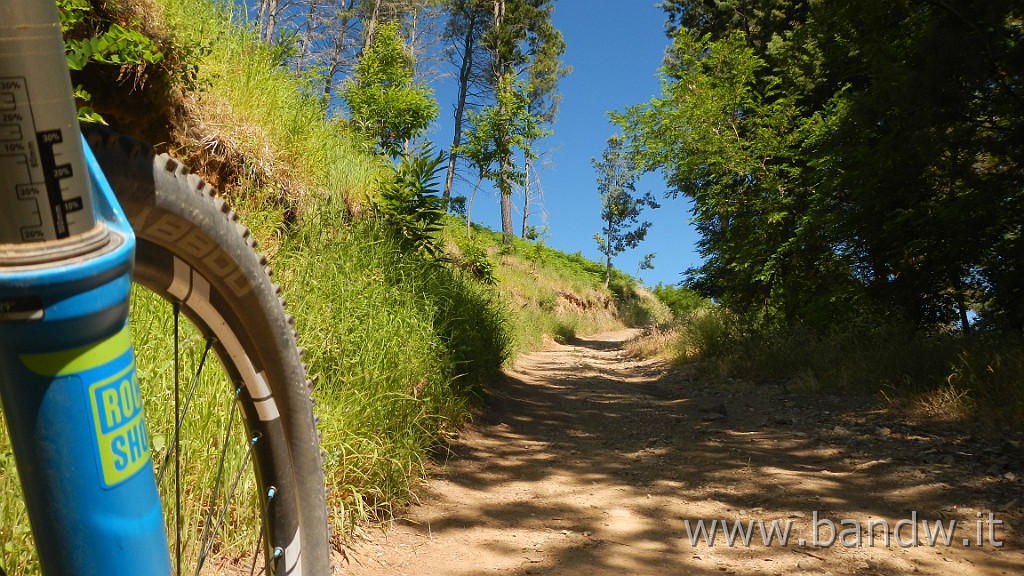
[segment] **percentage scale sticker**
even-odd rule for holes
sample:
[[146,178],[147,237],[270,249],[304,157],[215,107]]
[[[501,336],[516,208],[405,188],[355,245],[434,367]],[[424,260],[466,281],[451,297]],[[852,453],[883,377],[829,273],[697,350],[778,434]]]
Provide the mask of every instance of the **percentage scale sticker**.
[[0,168],[19,182],[13,187],[17,198],[18,220],[21,224],[20,233],[22,241],[32,241],[67,238],[70,234],[69,216],[85,207],[81,195],[65,199],[63,181],[75,176],[71,164],[58,162],[58,149],[64,142],[64,135],[61,129],[37,131],[29,102],[27,82],[23,77],[0,78]]

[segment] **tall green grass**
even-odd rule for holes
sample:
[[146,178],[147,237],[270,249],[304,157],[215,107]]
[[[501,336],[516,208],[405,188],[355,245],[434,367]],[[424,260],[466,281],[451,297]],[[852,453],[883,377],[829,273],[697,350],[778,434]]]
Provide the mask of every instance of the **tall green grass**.
[[328,196],[344,198],[350,206],[365,204],[365,197],[383,166],[381,160],[366,152],[368,148],[342,121],[329,118],[321,87],[312,77],[295,74],[284,62],[282,51],[260,44],[244,15],[230,4],[205,0],[157,0],[164,6],[165,16],[179,44],[192,47],[198,59],[200,90],[183,94],[186,118],[179,121],[183,140],[191,144],[182,154],[210,172],[227,172],[238,181],[217,182],[223,186],[243,185],[242,189],[262,190],[264,195],[276,196],[302,211],[309,201]]
[[8,575],[22,574],[33,575],[38,574],[38,559],[35,549],[13,455],[5,419],[0,410],[0,567],[6,569]]
[[493,379],[509,354],[508,311],[494,291],[465,274],[428,258],[405,252],[388,227],[371,219],[355,222],[348,219],[343,205],[335,199],[316,206],[282,245],[276,264],[296,318],[300,344],[304,347],[315,391],[328,483],[330,513],[336,528],[350,529],[356,521],[388,513],[411,497],[428,453],[464,420],[480,397],[482,384]]

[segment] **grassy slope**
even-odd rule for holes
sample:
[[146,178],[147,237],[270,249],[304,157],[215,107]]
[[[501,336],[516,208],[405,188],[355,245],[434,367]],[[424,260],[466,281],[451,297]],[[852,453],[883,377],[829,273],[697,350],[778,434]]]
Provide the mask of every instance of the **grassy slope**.
[[539,243],[515,238],[511,247],[502,248],[500,232],[474,225],[468,230],[464,220],[450,216],[442,236],[448,253],[464,268],[472,269],[475,260],[483,256],[494,268],[495,286],[513,311],[516,318],[514,334],[517,351],[535,349],[542,346],[545,334],[557,341],[563,341],[577,334],[594,333],[623,327],[665,323],[670,320],[671,314],[665,306],[633,279],[615,269],[609,288],[603,286],[604,266],[579,255],[560,252]]

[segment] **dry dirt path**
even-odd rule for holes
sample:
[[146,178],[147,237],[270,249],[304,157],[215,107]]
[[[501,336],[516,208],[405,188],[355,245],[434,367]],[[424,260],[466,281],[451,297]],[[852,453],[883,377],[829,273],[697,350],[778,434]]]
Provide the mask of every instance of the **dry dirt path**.
[[[465,431],[425,487],[419,503],[383,531],[373,529],[353,542],[336,572],[358,576],[397,575],[638,575],[785,574],[880,575],[953,574],[960,576],[1024,574],[1022,491],[1024,472],[1024,438],[1013,436],[992,440],[935,422],[914,421],[872,402],[786,392],[784,388],[701,382],[655,362],[627,359],[620,346],[633,332],[623,331],[580,340],[520,358],[511,372],[488,392],[488,406],[477,422]],[[749,547],[737,540],[729,547],[719,526],[714,545],[690,540],[700,520],[724,520],[754,529]],[[764,543],[758,522],[791,526],[787,545]],[[922,522],[947,528],[957,521],[950,545],[929,545]],[[883,520],[892,532],[902,520],[899,539],[883,545]],[[868,522],[875,522],[873,546],[868,542]],[[917,546],[908,522],[916,518]]]

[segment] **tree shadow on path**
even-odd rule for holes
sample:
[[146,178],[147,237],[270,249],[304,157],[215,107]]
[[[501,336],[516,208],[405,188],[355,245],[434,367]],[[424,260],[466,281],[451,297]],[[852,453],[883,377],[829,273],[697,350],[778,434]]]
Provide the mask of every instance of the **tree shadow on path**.
[[[1020,541],[1021,444],[1015,440],[988,442],[940,424],[910,424],[868,399],[790,393],[782,388],[705,382],[657,362],[629,359],[621,350],[627,331],[575,341],[521,358],[505,378],[488,389],[487,407],[478,421],[452,446],[446,462],[415,507],[374,550],[375,558],[351,573],[370,574],[378,567],[414,574],[484,575],[489,574],[786,574],[804,570],[812,574],[1018,574],[1024,565]],[[948,527],[958,522],[948,546],[926,542],[937,521]],[[720,523],[740,526],[730,545]],[[887,547],[882,539],[887,525],[891,539]]]

